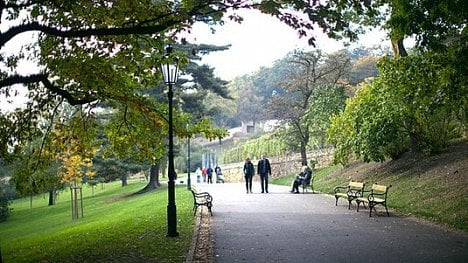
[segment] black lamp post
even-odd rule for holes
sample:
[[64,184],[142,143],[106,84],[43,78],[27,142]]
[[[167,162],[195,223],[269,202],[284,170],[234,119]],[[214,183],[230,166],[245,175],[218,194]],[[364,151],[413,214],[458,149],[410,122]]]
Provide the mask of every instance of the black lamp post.
[[166,49],[166,53],[164,57],[165,63],[161,67],[165,84],[169,85],[168,86],[169,128],[168,137],[169,142],[168,149],[168,195],[167,218],[167,225],[168,229],[167,236],[170,237],[175,237],[179,235],[177,231],[177,216],[175,200],[175,177],[176,175],[174,165],[173,136],[173,118],[172,114],[173,110],[173,91],[172,86],[177,82],[178,74],[178,59],[176,58],[171,61],[170,55],[172,52],[172,47],[168,46]]
[[191,190],[191,183],[190,168],[191,170],[190,163],[190,137],[187,137],[187,156],[187,169],[188,173],[187,180],[187,190]]

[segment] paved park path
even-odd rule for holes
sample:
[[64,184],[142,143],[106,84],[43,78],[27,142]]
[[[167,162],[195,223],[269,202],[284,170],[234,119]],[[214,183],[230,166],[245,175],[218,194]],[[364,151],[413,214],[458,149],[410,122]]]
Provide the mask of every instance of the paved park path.
[[390,210],[390,217],[385,216],[384,209],[377,207],[377,213],[370,218],[367,208],[357,212],[354,205],[349,211],[345,200],[340,200],[336,207],[334,197],[322,194],[289,194],[289,187],[270,185],[269,194],[261,194],[259,190],[260,186],[254,183],[254,194],[246,194],[244,184],[228,184],[198,185],[202,189],[208,191],[212,194],[214,201],[212,224],[214,239],[214,262],[381,262],[468,262],[468,233],[453,231],[395,213]]

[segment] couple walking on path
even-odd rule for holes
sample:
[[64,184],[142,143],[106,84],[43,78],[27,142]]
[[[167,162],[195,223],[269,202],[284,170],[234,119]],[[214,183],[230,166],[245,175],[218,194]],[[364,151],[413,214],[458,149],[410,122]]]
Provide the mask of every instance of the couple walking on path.
[[[271,176],[271,166],[269,161],[263,154],[257,165],[257,173],[260,177],[261,185],[261,193],[268,193],[268,177]],[[250,158],[246,158],[246,159],[243,170],[246,186],[246,192],[248,193],[252,193],[252,180],[255,173],[255,169],[254,166],[251,161]]]

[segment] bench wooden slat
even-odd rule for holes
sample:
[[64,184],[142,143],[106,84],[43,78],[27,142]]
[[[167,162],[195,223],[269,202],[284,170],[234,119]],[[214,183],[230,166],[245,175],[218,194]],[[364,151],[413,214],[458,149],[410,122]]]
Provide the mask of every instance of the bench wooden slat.
[[365,183],[363,182],[358,182],[350,181],[347,186],[338,186],[334,188],[336,202],[335,204],[336,206],[339,198],[344,198],[348,200],[348,209],[350,209],[351,203],[355,199],[363,196],[364,186],[365,188]]
[[364,187],[364,183],[362,182],[355,182],[352,181],[349,183],[349,187],[353,189],[362,189]]
[[387,216],[389,216],[389,214],[387,206],[387,202],[388,190],[393,186],[389,185],[390,186],[381,185],[376,183],[372,185],[372,187],[370,193],[367,197],[361,197],[356,199],[357,205],[357,211],[359,212],[360,203],[364,203],[362,204],[368,203],[370,212],[369,215],[371,218],[372,214],[372,210],[375,210],[375,205],[380,205],[384,206],[386,210]]
[[373,184],[372,189],[373,190],[375,191],[373,192],[378,192],[385,193],[387,191],[387,187],[383,185]]

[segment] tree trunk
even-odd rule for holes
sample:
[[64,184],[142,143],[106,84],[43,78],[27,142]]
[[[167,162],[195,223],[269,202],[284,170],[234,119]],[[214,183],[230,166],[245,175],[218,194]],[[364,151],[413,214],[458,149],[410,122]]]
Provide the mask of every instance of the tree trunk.
[[421,151],[419,140],[417,134],[411,132],[409,135],[410,136],[411,146],[411,152],[415,154],[419,154]]
[[55,189],[51,189],[50,191],[49,189],[49,201],[48,205],[51,206],[55,205],[56,197],[56,193]]
[[159,163],[152,165],[150,171],[150,179],[148,185],[150,187],[153,189],[160,187],[161,185],[159,181],[159,174],[160,168]]
[[124,173],[121,178],[122,183],[122,187],[126,186],[128,185],[127,180],[128,174],[126,173]]
[[301,141],[300,148],[301,158],[301,162],[303,166],[307,165],[307,159],[306,146],[307,144],[303,141]]
[[395,58],[403,57],[408,56],[408,54],[405,48],[403,43],[403,39],[396,39],[398,40],[393,40],[391,41],[392,47],[394,54]]
[[152,165],[151,164],[150,173],[150,179],[147,185],[142,189],[135,193],[135,194],[139,194],[154,190],[155,189],[159,188],[161,185],[159,181],[160,161],[156,163]]
[[301,139],[300,146],[301,158],[301,162],[302,166],[306,166],[308,165],[307,156],[307,147],[309,140],[310,136],[309,129],[308,127],[303,127],[303,129],[301,129]]
[[[162,178],[165,178],[167,173],[166,171],[167,165],[166,166],[167,160],[166,158],[161,159],[163,160],[158,160],[156,164],[153,165],[155,165],[159,168],[157,168],[158,170],[162,174]],[[158,179],[159,181],[159,176]]]

